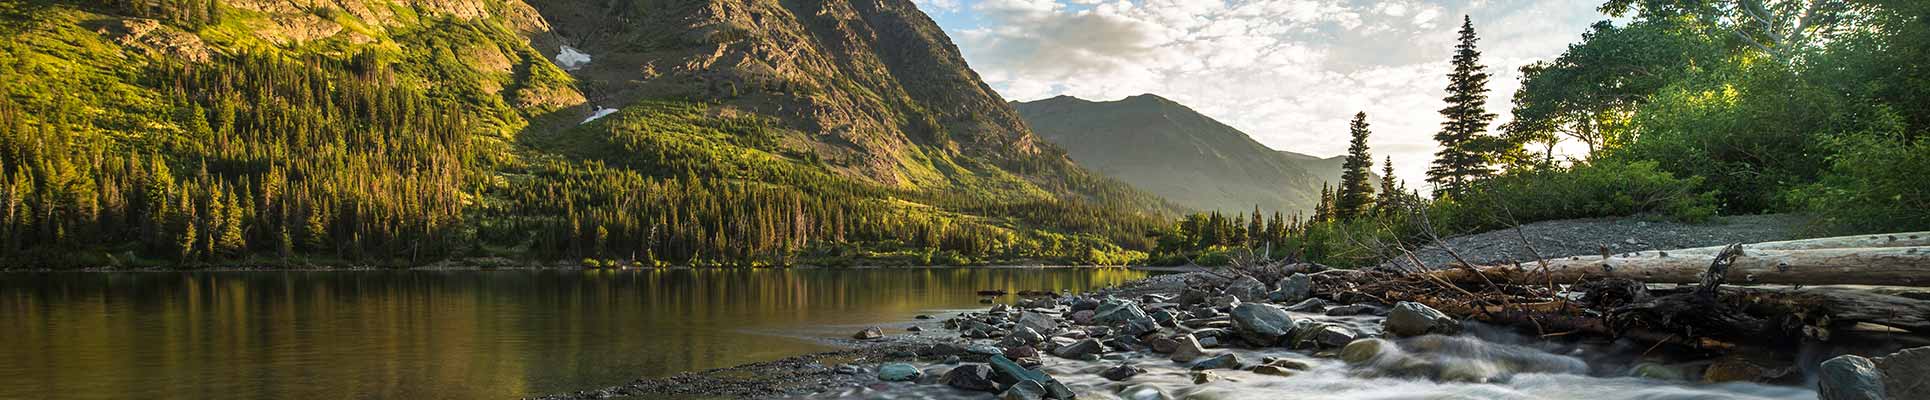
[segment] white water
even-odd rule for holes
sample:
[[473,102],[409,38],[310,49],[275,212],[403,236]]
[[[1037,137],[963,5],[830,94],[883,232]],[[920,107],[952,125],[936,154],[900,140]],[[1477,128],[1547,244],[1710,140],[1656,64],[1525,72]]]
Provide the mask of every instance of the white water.
[[575,71],[591,62],[592,58],[589,54],[580,51],[568,45],[563,45],[560,49],[559,53],[556,57],[556,64],[560,67],[567,71]]
[[[1089,362],[1046,356],[1041,370],[1064,382],[1084,399],[1328,399],[1351,400],[1412,399],[1451,400],[1523,399],[1650,400],[1814,400],[1818,394],[1808,388],[1747,383],[1705,384],[1628,377],[1628,363],[1641,350],[1558,344],[1473,325],[1468,333],[1458,336],[1431,336],[1399,340],[1399,351],[1391,351],[1361,365],[1350,365],[1336,358],[1316,358],[1308,352],[1278,348],[1259,350],[1235,349],[1209,349],[1209,353],[1232,352],[1248,365],[1259,364],[1264,357],[1291,358],[1312,367],[1288,378],[1236,370],[1214,370],[1221,380],[1195,385],[1185,365],[1168,361],[1163,355],[1144,352],[1124,353],[1124,359]],[[936,399],[987,398],[986,393],[961,391],[939,384],[888,383],[842,393],[847,398]],[[1365,317],[1333,317],[1295,313],[1295,317],[1344,324],[1371,334],[1379,318]],[[1132,363],[1148,371],[1123,382],[1113,382],[1098,376],[1101,371],[1123,363]],[[1417,364],[1430,371],[1451,370],[1455,373],[1415,373]],[[919,366],[928,370],[950,366],[926,363]],[[1433,376],[1453,376],[1448,380],[1436,380]]]

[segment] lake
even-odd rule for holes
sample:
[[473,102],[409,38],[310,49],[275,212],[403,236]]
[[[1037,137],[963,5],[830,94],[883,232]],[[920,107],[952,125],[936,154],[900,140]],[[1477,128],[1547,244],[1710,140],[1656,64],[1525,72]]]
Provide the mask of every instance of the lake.
[[510,398],[612,386],[641,377],[736,365],[831,349],[822,339],[844,337],[870,324],[902,322],[922,314],[982,307],[975,292],[980,289],[1078,291],[1113,285],[1147,276],[1150,272],[1112,268],[935,268],[895,269],[368,271],[0,273],[0,399],[370,398],[443,399]]

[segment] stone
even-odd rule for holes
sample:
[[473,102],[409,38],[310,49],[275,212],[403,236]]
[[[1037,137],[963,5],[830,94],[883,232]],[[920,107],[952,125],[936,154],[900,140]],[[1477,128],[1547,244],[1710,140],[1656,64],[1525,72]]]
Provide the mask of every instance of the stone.
[[1324,315],[1333,316],[1375,315],[1376,316],[1384,315],[1388,312],[1384,308],[1371,305],[1359,304],[1354,304],[1335,307],[1326,310]]
[[944,366],[935,366],[921,371],[921,376],[914,381],[919,384],[937,384],[941,383],[942,377],[948,373],[952,368]]
[[1271,305],[1256,303],[1246,303],[1235,306],[1231,312],[1237,330],[1243,338],[1257,345],[1271,345],[1279,343],[1281,339],[1291,333],[1293,322],[1292,318],[1285,310]]
[[913,365],[904,363],[889,363],[879,366],[878,380],[893,382],[914,381],[922,377],[924,373]]
[[1213,294],[1209,290],[1194,286],[1189,286],[1182,289],[1178,296],[1174,300],[1176,303],[1184,305],[1191,305],[1205,303]]
[[1219,380],[1220,376],[1210,371],[1195,371],[1190,374],[1191,381],[1195,384],[1203,384]]
[[[1824,361],[1818,369],[1818,384],[1819,400],[1884,400],[1889,399],[1883,374],[1870,359],[1854,355],[1843,355]],[[1922,376],[1902,378],[1905,379],[1922,380]]]
[[1301,302],[1312,297],[1312,278],[1306,274],[1296,273],[1277,282],[1277,289],[1269,293],[1267,298],[1271,301],[1279,303]]
[[1435,309],[1419,303],[1411,302],[1400,302],[1393,309],[1382,325],[1384,331],[1400,337],[1407,337],[1434,334],[1452,335],[1460,331],[1460,322]]
[[1118,393],[1121,399],[1128,400],[1170,400],[1173,398],[1157,386],[1153,384],[1137,384],[1121,389]]
[[911,326],[906,328],[906,331],[911,332],[922,332],[924,328],[917,326]]
[[1161,309],[1149,313],[1153,320],[1159,325],[1171,327],[1177,325],[1178,317],[1172,311],[1165,309]]
[[971,363],[961,365],[950,370],[941,378],[941,382],[952,387],[964,390],[994,392],[998,386],[991,380],[992,368],[985,364]]
[[1091,338],[1078,341],[1070,345],[1060,347],[1052,351],[1053,354],[1060,357],[1072,359],[1079,359],[1089,355],[1097,355],[1105,351],[1103,344],[1097,340]]
[[870,327],[862,330],[853,335],[853,339],[866,340],[870,340],[882,338],[884,336],[881,328],[875,327]]
[[1702,383],[1751,382],[1762,382],[1780,377],[1788,371],[1778,370],[1772,370],[1746,360],[1735,357],[1727,357],[1716,361],[1707,367],[1702,378]]
[[1096,310],[1101,304],[1100,300],[1089,297],[1082,296],[1082,297],[1071,298],[1069,305],[1070,310],[1075,311],[1092,310]]
[[999,399],[1004,400],[1038,400],[1045,399],[1047,394],[1046,389],[1041,383],[1034,381],[1027,380],[1018,382],[999,394]]
[[1228,295],[1234,296],[1240,299],[1254,300],[1267,298],[1267,288],[1264,283],[1250,276],[1242,276],[1227,285],[1224,292]]
[[1297,372],[1287,368],[1271,365],[1261,365],[1252,368],[1250,371],[1256,373],[1256,374],[1289,377],[1294,376]]
[[929,315],[922,315],[922,314],[914,317],[915,319],[922,320],[929,320],[934,318],[933,316]]
[[1111,381],[1126,381],[1141,373],[1146,371],[1129,364],[1122,364],[1101,372],[1100,376]]
[[1150,317],[1135,303],[1129,300],[1109,298],[1097,308],[1091,320],[1094,324],[1107,324],[1124,323],[1134,320],[1144,319],[1150,321]]
[[1190,369],[1197,370],[1224,369],[1241,369],[1244,365],[1235,354],[1227,353],[1191,363]]
[[1687,380],[1687,375],[1679,368],[1664,365],[1655,363],[1640,363],[1631,368],[1630,376],[1652,379],[1671,381],[1683,381]]
[[1187,334],[1175,338],[1177,345],[1174,350],[1170,353],[1169,359],[1173,361],[1182,363],[1191,362],[1205,355],[1205,351],[1194,336]]
[[1888,395],[1895,399],[1930,399],[1930,380],[1924,377],[1930,377],[1930,346],[1906,349],[1872,360],[1884,376],[1883,382]]
[[1052,317],[1043,313],[1031,311],[1026,311],[1021,313],[1018,319],[1018,325],[1025,328],[1029,328],[1038,333],[1044,335],[1048,335],[1058,330],[1058,322]]
[[1002,355],[1009,358],[1016,359],[1031,358],[1038,357],[1039,353],[1035,347],[1029,346],[1019,346],[1005,349]]
[[1215,309],[1229,309],[1242,303],[1241,299],[1237,296],[1227,295],[1225,296],[1219,296],[1208,299],[1208,303]]
[[846,364],[838,366],[834,370],[835,373],[846,375],[856,375],[864,372],[864,369],[855,365]]
[[1081,310],[1073,312],[1069,315],[1069,319],[1075,324],[1080,325],[1091,325],[1096,312],[1092,310]]
[[1298,360],[1283,358],[1268,357],[1263,359],[1262,364],[1265,365],[1278,367],[1298,371],[1304,371],[1312,369],[1311,365]]
[[1350,329],[1340,325],[1323,323],[1314,323],[1296,330],[1293,340],[1293,348],[1338,348],[1346,345],[1357,339],[1357,334]]
[[996,313],[1000,313],[1007,312],[1011,309],[1008,305],[1000,303],[1002,304],[997,304],[990,308],[989,312]]
[[1309,298],[1285,307],[1286,311],[1313,313],[1321,312],[1331,306],[1331,302],[1324,299],[1314,298]]
[[1381,356],[1382,353],[1394,348],[1394,343],[1381,339],[1360,339],[1352,342],[1343,347],[1340,353],[1340,358],[1349,364],[1362,364],[1367,363]]
[[1168,337],[1157,337],[1146,341],[1146,343],[1154,352],[1164,354],[1169,354],[1176,350],[1179,345],[1179,341]]
[[1026,345],[1033,345],[1045,341],[1046,336],[1030,327],[1021,326],[1008,335],[1007,339],[1011,340],[1013,344]]

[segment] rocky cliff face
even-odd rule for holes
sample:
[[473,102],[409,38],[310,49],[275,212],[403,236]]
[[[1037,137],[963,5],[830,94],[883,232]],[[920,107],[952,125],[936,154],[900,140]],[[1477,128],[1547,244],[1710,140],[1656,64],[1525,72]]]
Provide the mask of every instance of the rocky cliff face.
[[1066,96],[1015,104],[1020,113],[1043,138],[1067,149],[1071,157],[1084,166],[1189,207],[1200,209],[1244,212],[1257,206],[1264,210],[1309,210],[1316,203],[1324,181],[1338,181],[1340,162],[1272,150],[1234,129],[1173,101],[1149,94],[1108,102],[1095,102]]

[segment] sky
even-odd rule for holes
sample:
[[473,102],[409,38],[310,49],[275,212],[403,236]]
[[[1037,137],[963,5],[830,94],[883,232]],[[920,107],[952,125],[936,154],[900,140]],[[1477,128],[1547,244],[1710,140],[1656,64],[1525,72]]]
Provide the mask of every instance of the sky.
[[1114,100],[1147,92],[1169,98],[1245,132],[1269,147],[1325,157],[1344,154],[1348,144],[1348,123],[1356,112],[1366,112],[1372,130],[1369,146],[1376,160],[1392,155],[1397,176],[1414,188],[1426,188],[1423,177],[1437,147],[1432,137],[1439,127],[1449,61],[1463,15],[1471,16],[1491,79],[1488,108],[1505,123],[1521,66],[1556,57],[1592,23],[1607,18],[1594,10],[1601,0],[1453,0],[1449,1],[1247,0],[913,0],[951,36],[973,69],[1007,100],[1028,101],[1066,95],[1092,100]]

